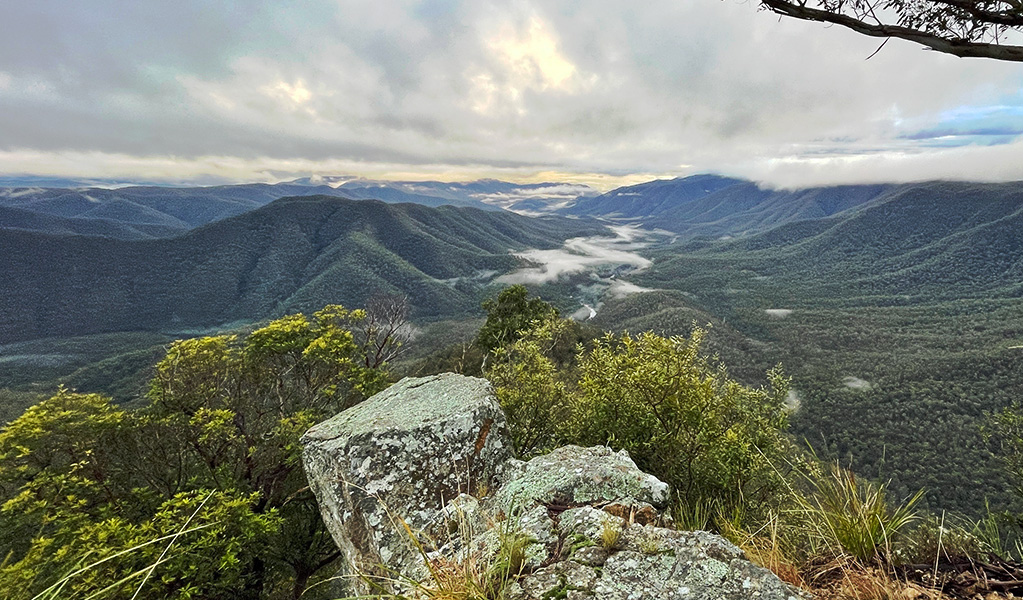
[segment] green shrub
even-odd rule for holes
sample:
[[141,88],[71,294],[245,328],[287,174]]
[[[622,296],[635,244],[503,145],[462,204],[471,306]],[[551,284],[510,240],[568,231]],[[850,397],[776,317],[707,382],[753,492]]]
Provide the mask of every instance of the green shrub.
[[729,378],[724,368],[713,366],[700,350],[706,332],[697,327],[690,338],[675,337],[667,338],[650,333],[603,338],[580,361],[581,372],[573,433],[575,441],[584,445],[605,445],[628,451],[639,467],[672,485],[677,501],[692,508],[713,501],[725,515],[738,511],[755,515],[775,501],[783,483],[773,462],[781,456],[784,446],[782,433],[787,423],[783,403],[789,383],[778,368],[768,373],[770,388],[757,389],[748,388]]
[[511,344],[494,351],[491,365],[486,372],[487,378],[493,383],[496,396],[507,417],[515,453],[522,459],[551,449],[559,437],[570,412],[569,393],[560,373],[548,354],[567,325],[564,320],[548,319],[524,333],[522,337]]

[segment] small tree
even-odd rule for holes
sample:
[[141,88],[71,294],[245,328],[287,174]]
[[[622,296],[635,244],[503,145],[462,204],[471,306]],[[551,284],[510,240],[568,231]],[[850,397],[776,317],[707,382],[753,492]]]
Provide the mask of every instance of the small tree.
[[569,323],[561,319],[549,318],[545,321],[537,323],[515,342],[494,351],[494,360],[485,375],[494,385],[496,396],[507,417],[515,453],[522,459],[551,448],[558,439],[564,437],[562,430],[570,413],[569,392],[554,362],[548,355]]
[[484,301],[481,306],[487,313],[487,319],[477,335],[476,344],[485,351],[489,352],[514,342],[535,323],[558,317],[558,310],[548,303],[538,298],[530,298],[527,288],[522,285],[513,285],[503,290],[497,297]]
[[[389,381],[378,356],[380,335],[363,331],[366,312],[330,305],[309,318],[300,314],[280,318],[244,337],[218,336],[176,341],[156,367],[145,408],[135,412],[121,411],[101,396],[61,392],[17,418],[0,435],[0,526],[16,535],[1,547],[7,559],[0,571],[0,589],[17,589],[28,598],[45,586],[99,559],[115,557],[64,583],[65,597],[85,597],[108,586],[115,597],[145,581],[140,597],[263,598],[299,598],[313,577],[341,555],[325,528],[302,470],[299,437],[309,426],[385,388]],[[176,538],[173,557],[144,542],[175,533],[191,516],[201,529]],[[138,569],[158,563],[154,576],[145,579]]]

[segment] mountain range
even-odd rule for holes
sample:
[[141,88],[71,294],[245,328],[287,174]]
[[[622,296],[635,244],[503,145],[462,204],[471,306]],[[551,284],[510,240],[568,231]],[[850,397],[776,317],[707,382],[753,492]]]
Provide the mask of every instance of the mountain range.
[[[739,179],[703,175],[630,186],[599,195],[585,188],[550,184],[382,182],[344,178],[205,188],[0,189],[0,384],[28,397],[42,379],[128,398],[145,382],[145,370],[170,337],[214,331],[334,302],[357,307],[378,292],[408,294],[416,323],[432,330],[471,331],[482,299],[496,294],[508,272],[523,265],[522,252],[565,276],[532,288],[570,314],[584,301],[597,309],[596,326],[686,336],[694,323],[713,323],[709,346],[741,380],[758,385],[766,369],[780,362],[793,378],[793,432],[823,457],[840,459],[862,473],[893,480],[892,493],[907,496],[923,486],[932,509],[955,508],[976,515],[1009,502],[1005,476],[979,432],[986,417],[1023,395],[1023,185],[938,182],[770,190]],[[607,223],[659,230],[659,237],[618,226],[619,245],[571,238],[608,234]],[[93,346],[111,349],[109,353],[80,351]]]
[[547,183],[519,184],[490,180],[462,183],[377,181],[358,178],[318,179],[307,178],[278,184],[250,184],[197,187],[132,186],[111,188],[97,187],[0,187],[0,229],[17,229],[65,235],[90,235],[130,240],[161,238],[180,235],[196,227],[250,211],[282,197],[319,195],[353,199],[373,199],[393,203],[414,203],[426,206],[463,206],[495,211],[506,210],[531,214],[550,213],[578,198],[597,194],[588,186]]
[[[728,285],[706,287],[711,295],[738,287],[761,290],[762,295],[781,294],[797,285],[814,288],[813,303],[829,298],[847,300],[867,295],[871,302],[899,303],[998,296],[1015,297],[1023,296],[1023,186],[1015,183],[993,184],[933,182],[892,186],[852,186],[783,194],[789,199],[780,225],[763,232],[733,239],[690,241],[662,253],[647,283],[672,287],[687,273],[735,273]],[[775,218],[782,193],[773,193],[770,202],[760,202],[762,224]],[[797,218],[793,216],[830,212],[821,218]]]
[[359,307],[374,293],[406,293],[420,318],[463,313],[478,305],[473,279],[485,281],[520,264],[509,250],[558,247],[566,238],[604,233],[605,227],[590,220],[525,217],[508,212],[459,207],[431,207],[319,196],[283,198],[241,215],[217,221],[170,239],[124,240],[85,236],[63,236],[13,229],[0,229],[0,289],[0,343],[15,340],[127,330],[153,330],[213,326],[237,320],[254,320],[298,310],[314,310],[331,301]]

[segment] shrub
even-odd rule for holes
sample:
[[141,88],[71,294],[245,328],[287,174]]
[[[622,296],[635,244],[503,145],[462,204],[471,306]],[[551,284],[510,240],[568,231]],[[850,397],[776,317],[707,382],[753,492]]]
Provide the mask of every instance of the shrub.
[[783,404],[789,383],[778,368],[768,373],[770,388],[753,390],[731,379],[723,367],[714,367],[700,351],[705,332],[697,327],[690,338],[674,337],[666,338],[648,332],[638,336],[604,337],[580,362],[581,373],[574,430],[575,441],[584,445],[604,444],[628,451],[639,467],[670,484],[682,506],[694,506],[713,501],[723,513],[761,513],[775,499],[783,484],[772,462],[781,455],[784,446],[782,432],[787,422]]
[[522,458],[551,449],[559,435],[559,428],[563,428],[570,410],[568,390],[555,365],[548,354],[567,324],[562,320],[548,319],[523,334],[521,338],[510,345],[496,350],[493,355],[494,361],[486,373],[487,378],[494,384],[496,396],[507,417],[515,453]]

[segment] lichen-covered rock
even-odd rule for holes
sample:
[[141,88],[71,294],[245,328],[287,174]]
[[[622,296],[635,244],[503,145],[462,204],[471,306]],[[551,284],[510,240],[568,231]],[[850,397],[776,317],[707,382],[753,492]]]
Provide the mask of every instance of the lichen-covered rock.
[[[308,430],[302,439],[305,471],[326,524],[350,566],[372,574],[385,568],[412,576],[422,572],[421,553],[401,523],[405,522],[415,533],[443,520],[439,513],[446,503],[464,493],[477,495],[500,484],[501,471],[511,455],[506,420],[487,381],[453,374],[446,374],[422,378],[407,378],[362,403]],[[353,577],[351,591],[366,595],[372,590],[362,581]]]
[[578,446],[565,446],[545,455],[536,457],[524,464],[497,494],[496,503],[501,510],[512,512],[529,508],[535,504],[576,506],[585,504],[608,503],[628,499],[663,509],[668,503],[668,485],[655,477],[641,471],[624,450],[617,453],[606,447],[583,448]]
[[[773,573],[746,560],[741,550],[722,538],[706,532],[689,532],[633,523],[593,507],[585,506],[571,509],[561,514],[558,523],[559,535],[564,539],[573,540],[576,550],[569,553],[567,562],[594,567],[595,579],[577,576],[566,584],[565,591],[576,590],[602,600],[650,600],[673,599],[704,600],[795,600],[806,597],[803,593],[783,583]],[[536,589],[527,574],[520,583],[521,600],[540,600],[540,596],[531,595],[528,591]],[[620,532],[610,538],[604,534],[609,530]],[[607,548],[608,539],[614,539],[613,547]]]
[[[307,432],[303,438],[306,472],[329,528],[351,565],[372,576],[383,566],[393,575],[431,587],[428,562],[435,572],[475,573],[482,579],[473,585],[490,589],[501,584],[505,600],[720,600],[802,600],[806,595],[780,581],[774,574],[747,561],[741,550],[722,538],[705,532],[681,532],[667,526],[668,485],[638,469],[627,453],[604,448],[564,447],[524,463],[510,458],[505,420],[486,381],[453,375],[407,380]],[[368,595],[374,592],[363,580],[353,580],[340,595]]]

